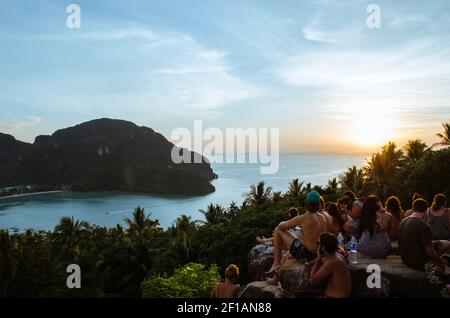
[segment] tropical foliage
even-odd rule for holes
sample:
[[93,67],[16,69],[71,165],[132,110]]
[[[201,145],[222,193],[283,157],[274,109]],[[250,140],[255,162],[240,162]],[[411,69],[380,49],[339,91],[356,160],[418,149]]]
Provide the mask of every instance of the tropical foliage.
[[[212,203],[203,210],[204,221],[198,222],[183,214],[166,231],[140,207],[136,208],[129,218],[125,218],[123,224],[112,228],[100,227],[70,218],[63,218],[53,231],[29,231],[13,234],[0,230],[0,297],[190,297],[207,296],[212,285],[218,281],[223,269],[230,263],[238,264],[241,269],[241,284],[247,281],[247,255],[257,235],[270,236],[276,225],[288,217],[288,208],[295,205],[301,212],[306,195],[311,189],[315,189],[328,201],[335,201],[346,190],[350,189],[361,197],[375,192],[384,199],[391,194],[399,195],[405,209],[410,207],[410,197],[416,191],[429,201],[437,193],[444,193],[450,198],[450,147],[442,147],[437,150],[431,150],[421,141],[410,141],[402,152],[394,143],[387,144],[377,153],[371,156],[364,167],[351,167],[337,179],[331,179],[326,186],[315,186],[301,182],[297,179],[292,180],[286,193],[275,192],[263,182],[251,186],[242,205],[232,202],[227,208]],[[82,272],[82,289],[68,289],[66,285],[67,265],[79,264]]]
[[196,263],[190,263],[176,270],[172,276],[162,275],[156,275],[151,277],[142,283],[142,296],[145,298],[155,298],[159,297],[168,298],[205,298],[210,296],[212,289],[215,284],[219,283],[221,278],[218,267],[214,265],[208,267],[202,264]]

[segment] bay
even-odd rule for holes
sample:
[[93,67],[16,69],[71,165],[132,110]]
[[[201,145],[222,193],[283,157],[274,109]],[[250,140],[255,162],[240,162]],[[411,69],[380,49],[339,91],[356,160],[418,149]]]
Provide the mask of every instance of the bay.
[[168,227],[182,214],[190,215],[194,220],[203,220],[203,216],[198,209],[205,209],[209,203],[219,204],[226,207],[233,201],[241,204],[251,185],[263,181],[275,191],[286,191],[291,180],[298,177],[300,181],[310,182],[314,185],[325,185],[329,179],[337,177],[350,166],[355,165],[359,167],[363,165],[366,157],[355,155],[284,154],[279,157],[279,172],[272,175],[260,175],[260,164],[212,163],[212,168],[219,178],[213,181],[216,191],[208,195],[195,197],[175,195],[155,195],[108,192],[83,193],[67,192],[40,194],[0,199],[0,229],[17,229],[21,231],[30,228],[46,230],[52,230],[62,216],[72,216],[76,219],[87,221],[92,224],[113,227],[117,224],[124,224],[123,217],[130,217],[134,208],[140,206],[144,208],[146,212],[151,213],[153,219],[158,219],[164,228]]

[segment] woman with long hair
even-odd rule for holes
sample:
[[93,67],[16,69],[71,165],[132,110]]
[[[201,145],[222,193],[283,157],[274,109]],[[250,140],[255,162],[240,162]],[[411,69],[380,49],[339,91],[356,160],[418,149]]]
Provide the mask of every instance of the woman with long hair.
[[345,220],[344,220],[339,212],[337,204],[333,203],[328,203],[327,212],[331,217],[333,222],[332,227],[332,232],[333,234],[337,235],[341,232],[345,237],[344,228]]
[[360,240],[359,244],[361,253],[374,258],[385,258],[389,254],[390,248],[390,240],[386,231],[379,223],[377,220],[377,214],[383,213],[384,208],[378,196],[374,195],[370,195],[364,202],[364,204],[361,215],[360,234]]
[[395,241],[398,240],[397,233],[398,235],[398,229],[401,222],[405,217],[405,213],[402,208],[400,200],[395,196],[390,196],[386,201],[385,205],[385,209],[391,216],[391,220],[390,225],[388,229],[388,233],[391,240],[391,241]]
[[432,206],[428,210],[427,214],[426,219],[427,224],[431,226],[432,236],[433,240],[450,240],[450,210],[447,206],[447,202],[445,194],[437,194],[434,198]]

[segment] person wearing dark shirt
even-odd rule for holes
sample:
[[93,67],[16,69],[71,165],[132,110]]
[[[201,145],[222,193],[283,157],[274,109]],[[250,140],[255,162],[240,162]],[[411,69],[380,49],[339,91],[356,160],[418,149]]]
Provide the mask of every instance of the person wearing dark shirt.
[[416,199],[413,203],[412,212],[411,216],[404,219],[400,223],[398,236],[399,242],[399,249],[400,255],[404,264],[409,267],[417,270],[424,271],[425,264],[430,261],[440,269],[443,269],[445,264],[440,258],[438,253],[435,248],[438,244],[441,253],[448,249],[448,241],[446,242],[438,241],[433,247],[432,235],[430,226],[426,224],[423,220],[424,217],[428,208],[428,203],[423,199]]

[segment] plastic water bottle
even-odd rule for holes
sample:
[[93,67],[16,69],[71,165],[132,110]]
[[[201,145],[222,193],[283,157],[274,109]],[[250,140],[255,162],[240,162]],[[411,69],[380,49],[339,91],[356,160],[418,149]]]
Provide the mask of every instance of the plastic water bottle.
[[350,263],[355,264],[357,264],[357,258],[358,242],[354,235],[353,235],[350,241]]
[[340,249],[344,249],[345,240],[343,235],[340,231],[337,237],[338,243],[338,245]]

